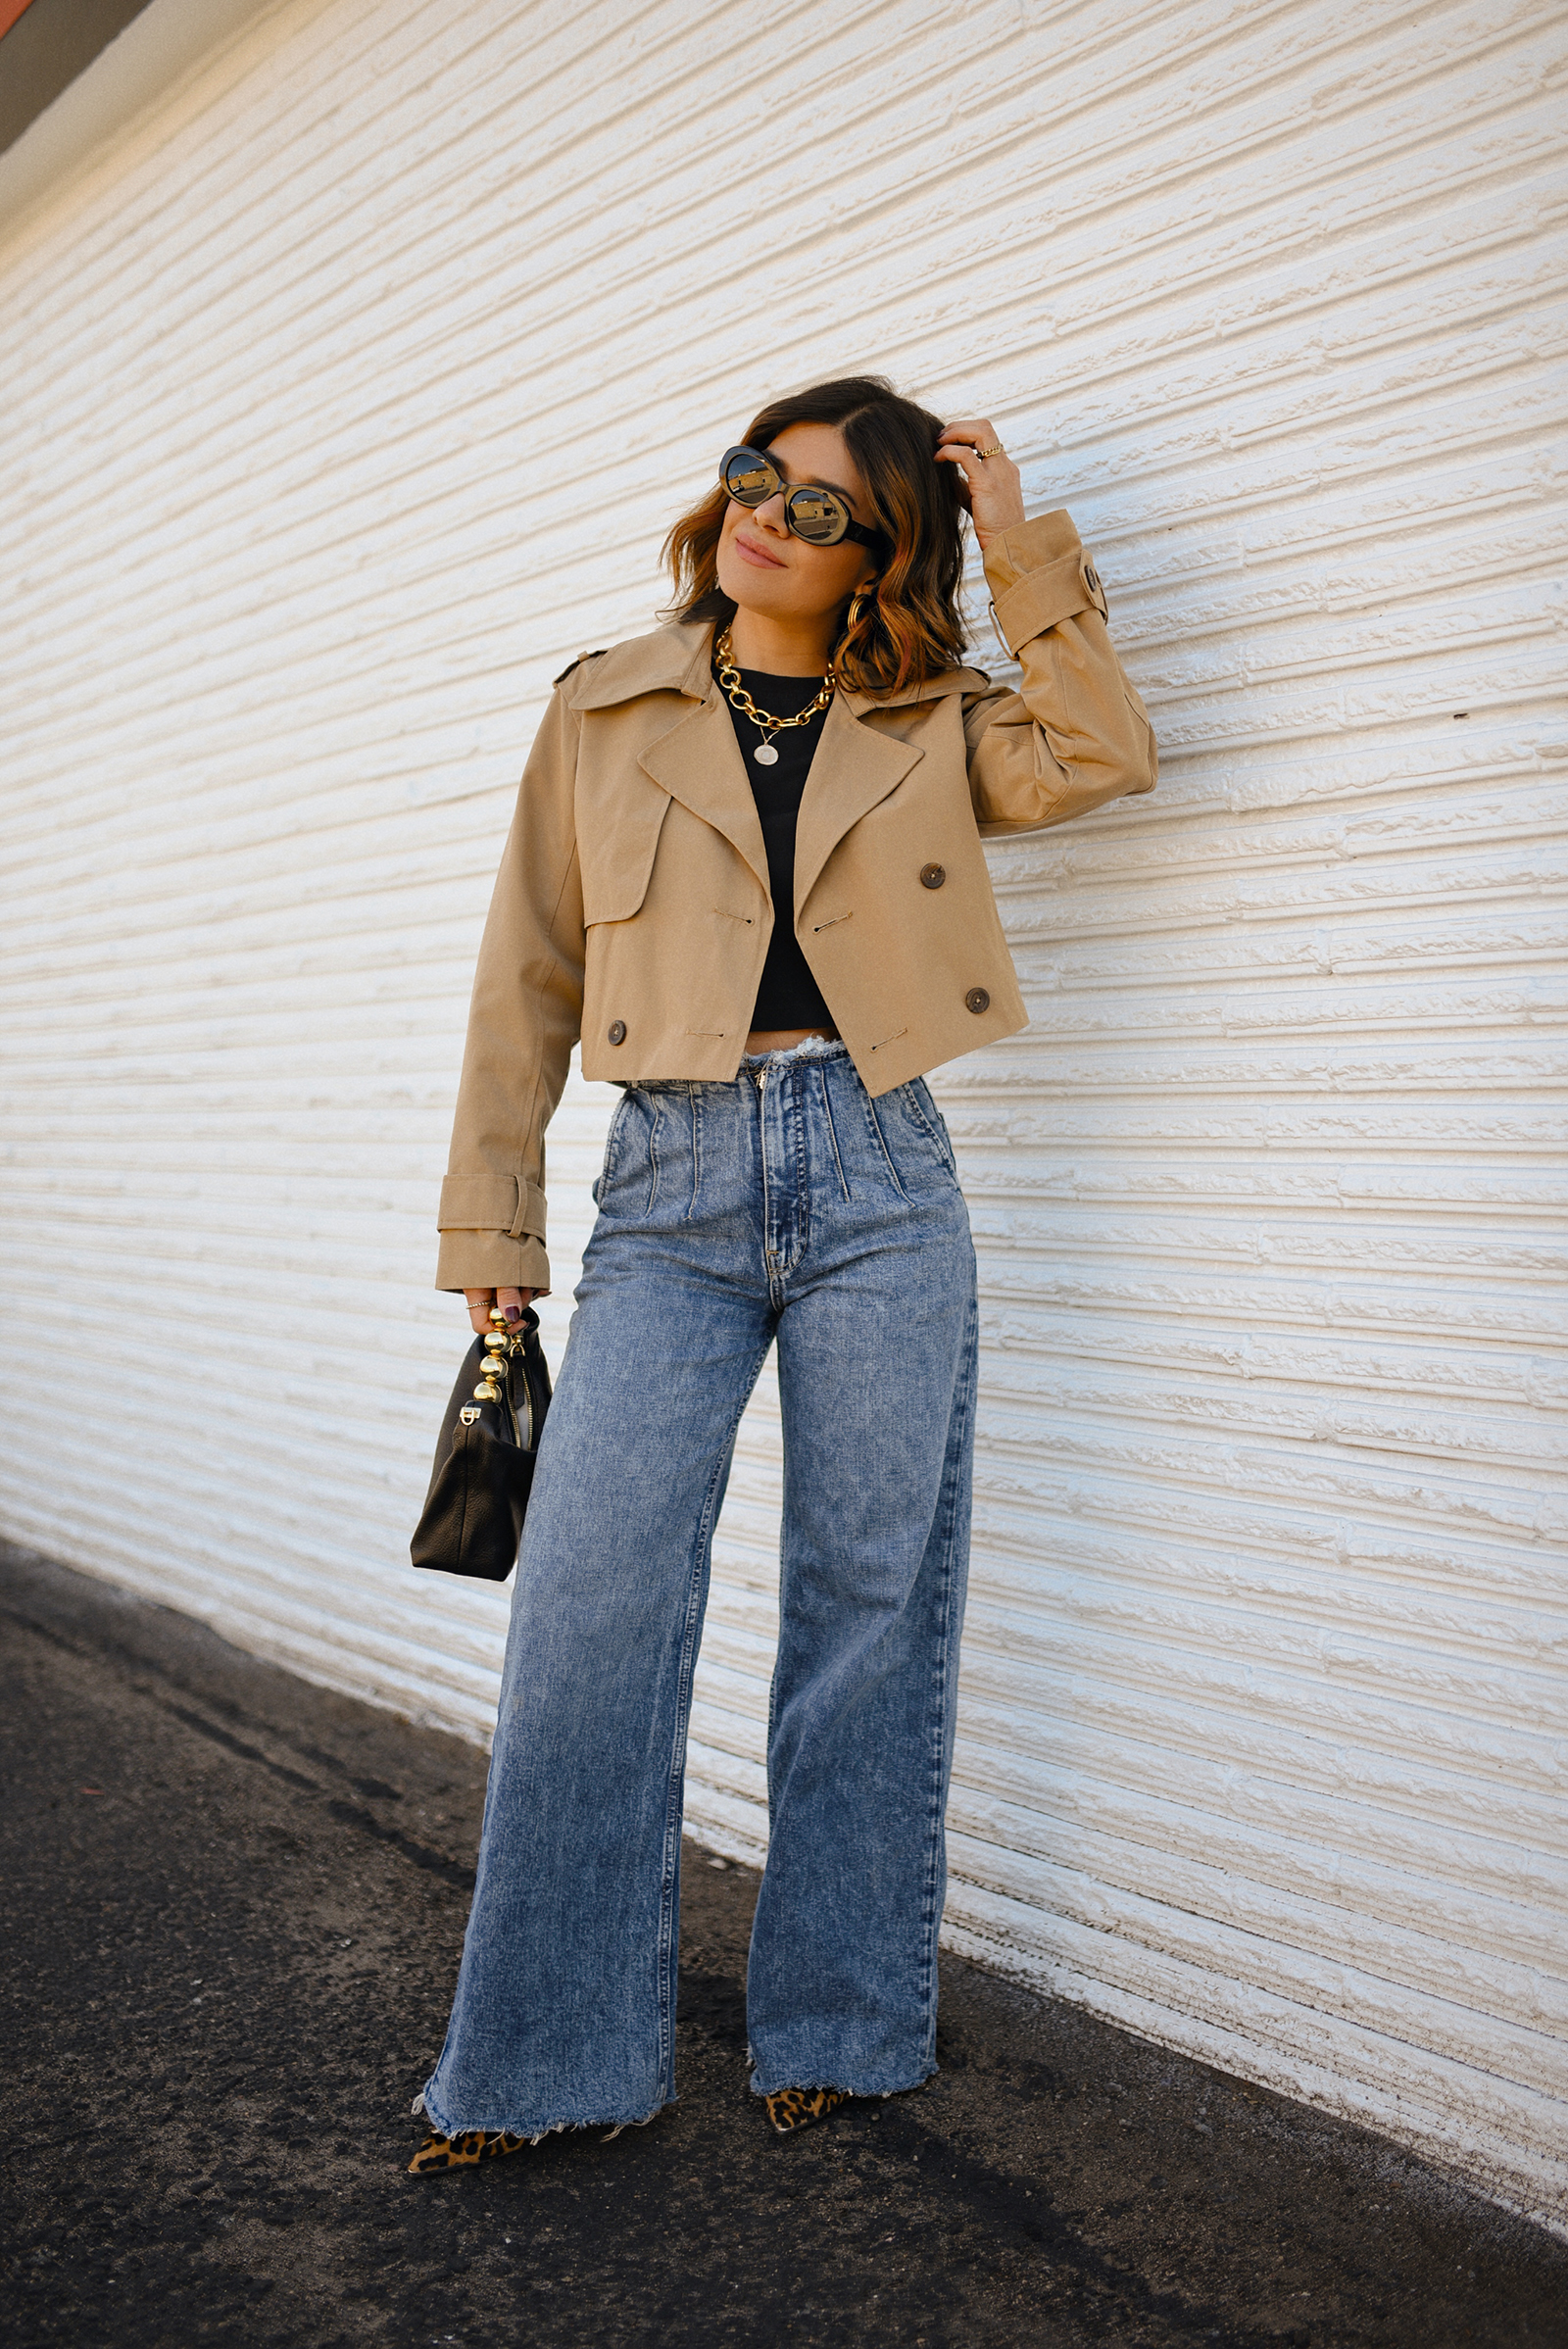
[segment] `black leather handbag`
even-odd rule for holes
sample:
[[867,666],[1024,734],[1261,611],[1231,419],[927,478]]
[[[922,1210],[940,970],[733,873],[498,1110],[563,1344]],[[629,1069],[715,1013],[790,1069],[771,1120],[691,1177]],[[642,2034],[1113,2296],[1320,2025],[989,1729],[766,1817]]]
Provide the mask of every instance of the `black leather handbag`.
[[413,1565],[479,1579],[506,1581],[516,1561],[537,1451],[553,1390],[532,1307],[512,1325],[494,1308],[490,1335],[476,1339],[460,1373],[442,1424],[426,1501],[410,1545]]

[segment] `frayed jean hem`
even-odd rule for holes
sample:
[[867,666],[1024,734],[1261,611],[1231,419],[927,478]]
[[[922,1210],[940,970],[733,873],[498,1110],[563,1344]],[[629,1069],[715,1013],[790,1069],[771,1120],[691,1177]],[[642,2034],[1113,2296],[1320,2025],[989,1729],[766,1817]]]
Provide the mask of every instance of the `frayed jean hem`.
[[922,2086],[937,2074],[940,2067],[932,2065],[917,2076],[889,2081],[878,2078],[868,2080],[841,2077],[807,2080],[784,2076],[769,2084],[762,2084],[761,2073],[754,2071],[750,2080],[751,2092],[761,2098],[792,2089],[808,2094],[823,2090],[833,2090],[854,2097],[882,2098],[909,2092]]
[[647,2126],[675,2100],[662,2101],[650,2111],[639,2114],[569,2116],[539,2123],[493,2117],[469,2120],[453,2125],[432,2102],[429,2082],[415,2098],[411,2111],[414,2117],[422,2116],[436,2134],[449,2139],[478,2131],[527,2137],[534,2145],[550,2134],[579,2129],[607,2129],[612,2137],[625,2128]]

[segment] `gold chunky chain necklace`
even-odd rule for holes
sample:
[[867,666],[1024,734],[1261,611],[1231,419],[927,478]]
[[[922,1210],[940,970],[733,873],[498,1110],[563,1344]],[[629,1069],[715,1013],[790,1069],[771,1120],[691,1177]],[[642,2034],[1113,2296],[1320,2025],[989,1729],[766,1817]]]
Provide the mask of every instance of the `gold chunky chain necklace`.
[[764,738],[752,754],[756,761],[767,766],[777,762],[779,755],[771,737],[777,732],[808,724],[829,706],[836,689],[836,675],[830,662],[816,697],[806,709],[793,716],[779,717],[759,708],[742,683],[741,672],[733,658],[730,629],[726,627],[715,643],[715,660],[719,681],[730,702],[763,732]]

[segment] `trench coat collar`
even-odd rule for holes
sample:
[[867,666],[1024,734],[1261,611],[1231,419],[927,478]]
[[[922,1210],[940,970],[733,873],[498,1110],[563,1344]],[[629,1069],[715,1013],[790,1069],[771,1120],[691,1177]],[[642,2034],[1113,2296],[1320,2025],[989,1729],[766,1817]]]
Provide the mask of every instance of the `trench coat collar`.
[[[705,701],[713,687],[710,666],[713,628],[710,621],[676,621],[645,635],[622,642],[577,668],[566,685],[567,704],[578,711],[609,708],[652,692],[671,690]],[[838,698],[857,719],[875,710],[906,706],[956,693],[970,694],[986,691],[990,680],[985,672],[965,665],[908,685],[891,694],[877,695],[841,688]]]
[[[725,699],[711,674],[711,624],[684,622],[614,647],[572,682],[565,698],[575,710],[609,709],[652,693],[676,692],[692,704],[640,754],[639,764],[656,783],[729,840],[763,888],[769,890],[766,852],[755,799]],[[797,914],[840,840],[920,761],[924,751],[859,722],[866,711],[985,689],[984,672],[957,668],[887,697],[842,691],[830,706],[803,795],[795,850],[794,908],[774,910]]]

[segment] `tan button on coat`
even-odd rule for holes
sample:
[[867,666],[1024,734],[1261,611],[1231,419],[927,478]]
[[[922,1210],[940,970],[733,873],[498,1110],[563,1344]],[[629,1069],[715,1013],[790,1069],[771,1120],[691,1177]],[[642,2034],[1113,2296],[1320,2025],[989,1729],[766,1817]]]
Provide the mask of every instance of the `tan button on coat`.
[[[440,1203],[439,1288],[546,1287],[544,1136],[579,1034],[588,1078],[732,1080],[740,1065],[773,921],[763,836],[728,708],[710,672],[711,627],[672,624],[581,661],[560,681],[523,776],[480,951],[450,1159]],[[1153,731],[1110,643],[1099,582],[1065,512],[1015,526],[990,545],[985,565],[1001,630],[1021,662],[1022,693],[992,686],[982,671],[962,667],[882,699],[841,690],[828,710],[800,808],[790,919],[863,1083],[874,1097],[1028,1022],[995,904],[980,840],[1045,828],[1156,782]]]

